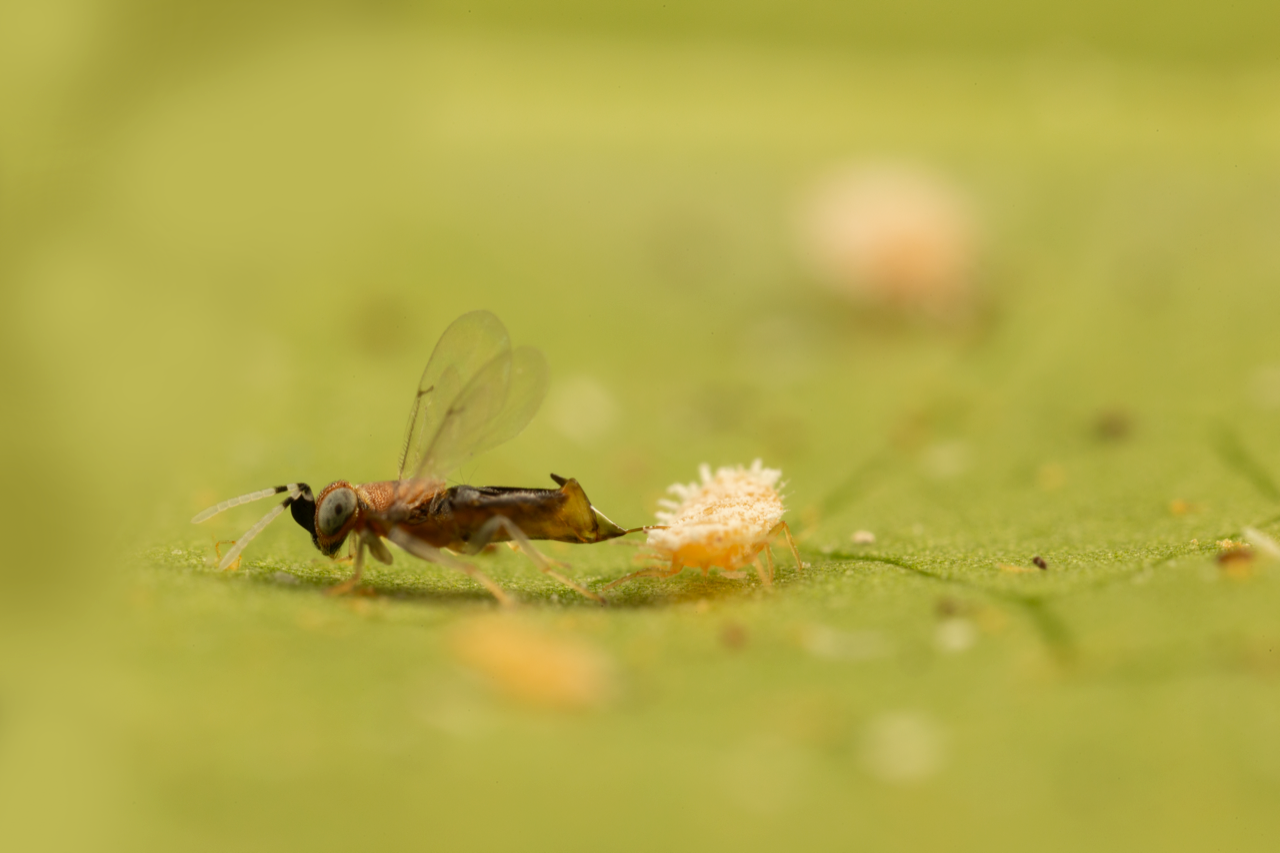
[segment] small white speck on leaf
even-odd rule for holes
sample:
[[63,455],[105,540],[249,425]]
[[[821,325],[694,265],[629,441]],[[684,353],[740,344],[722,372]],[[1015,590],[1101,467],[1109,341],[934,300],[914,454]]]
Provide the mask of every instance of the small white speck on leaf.
[[955,478],[965,473],[970,467],[970,449],[963,441],[954,440],[938,442],[925,449],[921,458],[921,463],[924,473],[931,478],[942,480]]
[[927,716],[914,712],[898,712],[884,715],[873,720],[863,733],[861,755],[863,765],[872,776],[891,784],[906,785],[920,783],[937,774],[944,764],[945,740],[941,728]]
[[973,622],[969,619],[958,617],[953,617],[942,620],[938,625],[935,634],[935,643],[939,650],[952,654],[959,653],[967,650],[973,646],[977,638],[977,631]]
[[879,632],[871,631],[848,632],[821,625],[813,625],[805,628],[802,635],[802,642],[806,650],[817,657],[832,660],[865,661],[889,656],[892,652],[892,647],[888,640]]
[[851,536],[851,541],[855,544],[872,544],[877,540],[873,532],[865,530],[857,530]]

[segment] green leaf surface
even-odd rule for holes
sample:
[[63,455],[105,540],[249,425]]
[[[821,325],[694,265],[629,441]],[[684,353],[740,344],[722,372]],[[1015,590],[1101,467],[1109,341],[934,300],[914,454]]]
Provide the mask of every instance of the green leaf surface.
[[[1280,562],[1220,562],[1221,541],[1280,534],[1279,445],[1280,79],[1272,68],[1150,66],[1080,54],[935,58],[759,44],[386,27],[374,21],[356,28],[318,24],[233,50],[167,59],[172,75],[139,83],[126,72],[59,93],[62,114],[15,101],[3,144],[24,163],[7,177],[5,274],[14,281],[6,359],[17,407],[6,416],[17,549],[7,570],[13,643],[0,682],[0,797],[29,849],[1080,850],[1271,849],[1280,820]],[[237,572],[217,572],[214,542],[242,534],[268,505],[238,508],[196,529],[187,520],[207,504],[276,483],[391,478],[414,385],[438,335],[460,312],[487,307],[552,364],[549,404],[524,434],[456,473],[457,482],[550,487],[549,472],[578,478],[596,506],[624,527],[649,523],[668,484],[695,480],[699,463],[779,466],[805,570],[780,546],[775,584],[698,572],[627,582],[595,606],[506,549],[475,558],[521,605],[506,613],[466,575],[406,556],[368,568],[362,595],[326,595],[350,570],[321,556],[287,515],[254,542]],[[924,165],[963,189],[981,226],[980,311],[955,323],[858,309],[819,288],[795,252],[795,207],[808,185],[835,165],[887,161]],[[545,546],[592,590],[646,565],[636,546]]]

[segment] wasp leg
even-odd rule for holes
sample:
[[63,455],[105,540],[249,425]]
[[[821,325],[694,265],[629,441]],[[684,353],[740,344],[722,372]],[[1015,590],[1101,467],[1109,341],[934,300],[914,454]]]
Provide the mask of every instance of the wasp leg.
[[[236,540],[219,540],[214,542],[217,558],[220,564],[222,558],[220,545],[225,544],[235,545]],[[225,569],[225,571],[236,571],[240,567],[242,556],[237,558],[232,564]]]
[[634,572],[605,585],[604,589],[609,590],[629,580],[642,577],[670,578],[683,570],[684,566],[678,559],[674,558],[668,567],[655,567]]
[[504,606],[512,606],[516,603],[503,589],[474,566],[457,558],[414,537],[398,526],[392,528],[387,538],[405,551],[426,561],[461,571],[483,586]]
[[469,542],[470,547],[479,550],[488,545],[500,530],[506,533],[520,550],[531,560],[540,571],[576,591],[582,595],[603,604],[605,599],[557,572],[552,567],[553,562],[534,547],[529,539],[520,528],[504,516],[494,516],[483,524]]
[[361,580],[364,552],[366,545],[363,536],[355,543],[352,562],[354,569],[353,575],[346,581],[329,588],[325,593],[329,595],[341,595],[349,593],[358,588]]
[[365,536],[365,541],[372,556],[385,565],[391,565],[394,560],[389,550],[378,535],[368,532]]
[[798,572],[803,572],[804,565],[800,558],[797,547],[788,526],[785,522],[779,522],[770,532],[770,536],[775,535],[779,532],[783,533],[795,560]]

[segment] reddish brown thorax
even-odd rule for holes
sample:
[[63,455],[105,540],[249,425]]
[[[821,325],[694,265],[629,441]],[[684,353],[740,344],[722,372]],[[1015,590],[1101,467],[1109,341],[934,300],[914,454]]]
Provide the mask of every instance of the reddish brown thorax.
[[[378,518],[385,518],[397,508],[407,514],[427,504],[446,489],[444,483],[422,479],[396,481],[381,481],[358,485],[342,480],[331,483],[320,492],[316,500],[315,543],[322,552],[330,556],[336,553],[350,534],[370,526],[378,536],[385,536],[388,532],[377,522]],[[355,495],[355,506],[340,526],[327,530],[322,522],[326,513],[326,499],[340,490],[348,490]]]

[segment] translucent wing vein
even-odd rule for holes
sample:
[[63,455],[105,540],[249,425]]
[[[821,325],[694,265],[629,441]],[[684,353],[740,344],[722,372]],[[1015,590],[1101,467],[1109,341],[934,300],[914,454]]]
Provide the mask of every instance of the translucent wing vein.
[[521,432],[540,407],[549,383],[549,370],[544,356],[531,346],[512,349],[505,328],[493,314],[481,311],[463,315],[448,328],[437,345],[425,370],[411,410],[398,478],[441,478],[473,455],[503,443]]

